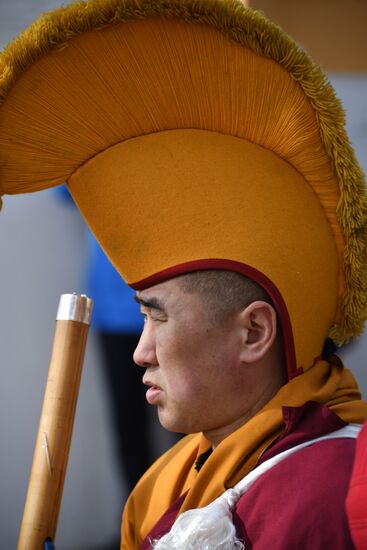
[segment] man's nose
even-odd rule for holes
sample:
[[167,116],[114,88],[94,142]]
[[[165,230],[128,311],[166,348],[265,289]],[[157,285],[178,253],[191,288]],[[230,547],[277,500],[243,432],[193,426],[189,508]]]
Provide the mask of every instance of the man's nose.
[[139,340],[138,344],[134,352],[133,357],[134,362],[138,365],[142,367],[156,366],[158,363],[156,355],[154,339],[146,328],[144,328]]

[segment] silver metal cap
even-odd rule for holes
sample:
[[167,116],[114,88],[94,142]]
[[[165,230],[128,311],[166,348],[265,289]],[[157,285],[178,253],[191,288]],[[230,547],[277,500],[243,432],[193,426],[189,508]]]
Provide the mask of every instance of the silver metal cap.
[[70,320],[80,322],[88,325],[90,324],[93,306],[93,300],[85,295],[79,295],[74,293],[72,294],[61,294],[60,300],[56,318],[56,320]]

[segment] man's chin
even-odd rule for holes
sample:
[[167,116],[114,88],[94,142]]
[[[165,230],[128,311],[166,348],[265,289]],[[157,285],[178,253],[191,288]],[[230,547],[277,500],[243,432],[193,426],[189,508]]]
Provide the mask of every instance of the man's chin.
[[194,433],[194,431],[191,431],[187,425],[187,422],[183,421],[182,419],[174,418],[165,411],[163,407],[158,406],[158,415],[159,421],[163,428],[171,432],[185,434]]

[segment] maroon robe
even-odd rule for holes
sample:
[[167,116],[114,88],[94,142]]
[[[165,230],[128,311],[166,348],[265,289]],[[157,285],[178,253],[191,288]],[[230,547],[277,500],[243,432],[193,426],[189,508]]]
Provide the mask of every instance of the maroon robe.
[[[296,452],[263,474],[240,499],[233,514],[233,521],[239,538],[244,542],[246,549],[263,550],[346,550],[354,548],[349,529],[345,508],[345,501],[352,469],[356,443],[354,439],[334,439],[320,442]],[[263,455],[259,464],[277,454],[300,443],[334,431],[346,425],[340,418],[323,405],[309,401],[302,407],[292,408],[287,406],[283,408],[284,431],[281,437]],[[170,530],[185,497],[183,494],[165,513],[144,541],[140,550],[149,550],[151,546],[149,541],[159,538]]]
[[347,501],[347,511],[354,544],[358,550],[367,550],[367,423],[366,421],[357,441],[356,455]]

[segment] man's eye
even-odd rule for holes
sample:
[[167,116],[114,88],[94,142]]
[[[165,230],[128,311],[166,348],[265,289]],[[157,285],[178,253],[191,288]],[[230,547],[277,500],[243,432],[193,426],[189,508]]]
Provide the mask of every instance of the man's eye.
[[159,323],[160,322],[164,322],[166,319],[162,317],[157,316],[150,313],[144,312],[140,312],[143,317],[144,323],[144,324],[148,322],[148,320]]
[[167,319],[161,318],[163,317],[151,316],[150,319],[154,322],[163,322]]

